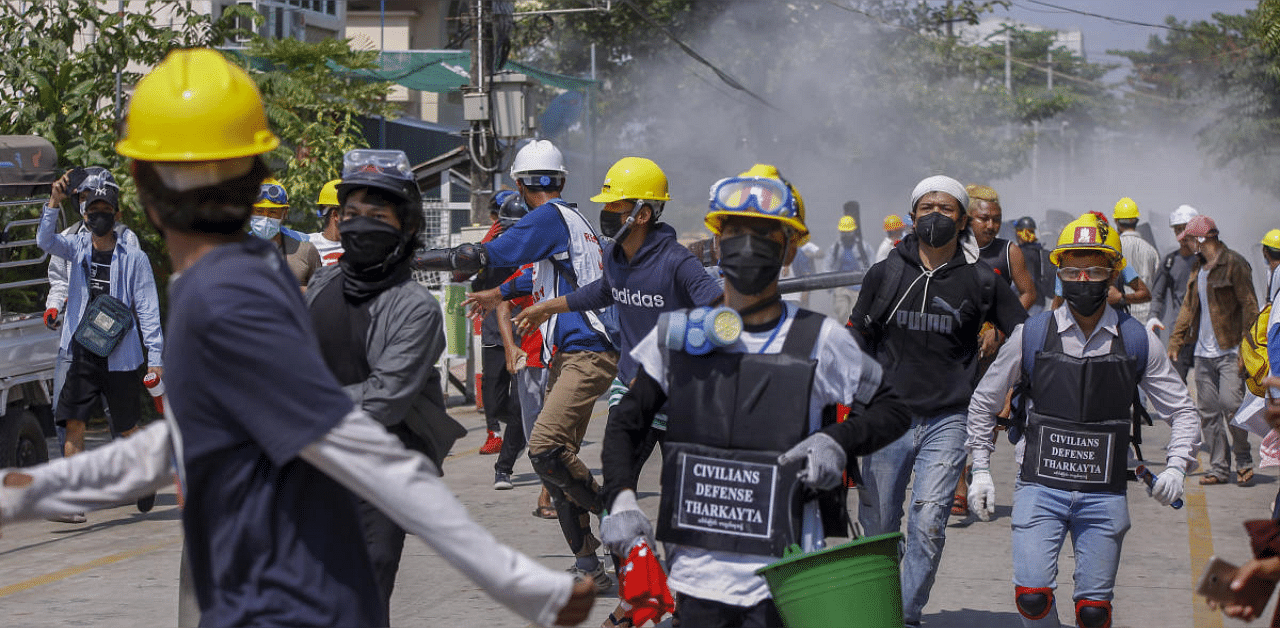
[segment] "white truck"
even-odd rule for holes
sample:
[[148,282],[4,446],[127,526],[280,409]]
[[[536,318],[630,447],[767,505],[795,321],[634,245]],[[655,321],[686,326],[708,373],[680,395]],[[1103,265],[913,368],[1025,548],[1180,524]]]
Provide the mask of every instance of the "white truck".
[[0,306],[0,467],[28,466],[48,461],[47,438],[54,437],[52,397],[60,333],[46,328],[42,317],[48,282],[47,268],[49,256],[37,247],[35,237],[42,205],[48,198],[50,184],[58,178],[56,153],[50,142],[35,136],[0,136]]

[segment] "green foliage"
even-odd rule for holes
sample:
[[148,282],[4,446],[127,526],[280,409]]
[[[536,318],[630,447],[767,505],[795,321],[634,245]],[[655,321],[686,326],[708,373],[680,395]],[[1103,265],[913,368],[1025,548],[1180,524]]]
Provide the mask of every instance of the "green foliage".
[[[173,48],[219,45],[234,33],[234,17],[249,9],[231,8],[217,20],[201,14],[188,3],[147,1],[140,10],[118,13],[103,10],[102,4],[91,0],[58,0],[45,2],[4,2],[0,7],[0,74],[0,134],[38,135],[50,141],[58,152],[61,167],[99,164],[111,170],[120,184],[124,221],[140,235],[140,242],[161,281],[168,275],[169,261],[158,236],[136,209],[136,195],[123,158],[115,153],[116,129],[124,111],[114,107],[118,95],[122,108],[130,91],[142,75],[130,68],[155,66]],[[80,218],[74,210],[65,213],[72,222]],[[22,217],[5,211],[5,219]],[[33,267],[29,270],[36,275],[44,269]],[[12,299],[35,297],[10,295]],[[120,89],[115,86],[118,72]]]
[[246,52],[256,61],[251,72],[263,95],[268,118],[273,129],[282,139],[282,145],[268,157],[290,196],[292,227],[301,231],[318,231],[319,222],[314,213],[316,197],[324,183],[340,175],[343,154],[350,149],[368,147],[356,116],[393,115],[393,107],[384,101],[391,84],[387,82],[371,82],[348,78],[334,69],[377,69],[378,57],[376,51],[354,51],[348,41],[331,39],[310,43],[289,39],[264,39],[255,37]]
[[[1028,164],[1032,121],[1067,120],[1078,132],[1087,132],[1116,108],[1112,97],[1096,81],[1111,68],[1089,63],[1063,49],[1053,50],[1054,70],[1083,78],[1079,82],[1060,79],[1050,91],[1042,68],[1053,42],[1052,34],[1013,30],[1014,91],[1004,91],[1003,45],[965,46],[954,36],[957,24],[976,24],[982,16],[1008,2],[968,0],[940,4],[905,0],[848,0],[841,2],[729,3],[706,0],[636,0],[614,4],[611,12],[557,14],[553,19],[531,18],[517,23],[514,56],[538,66],[570,74],[587,74],[590,43],[596,42],[597,74],[605,82],[594,103],[598,134],[638,149],[668,146],[697,146],[699,142],[684,125],[670,123],[672,99],[697,103],[688,109],[723,111],[723,127],[691,131],[740,138],[741,151],[797,163],[809,158],[846,162],[894,173],[934,170],[985,180],[1013,175]],[[685,55],[662,30],[641,19],[632,4],[773,106],[772,110],[737,92]],[[581,8],[570,0],[522,2],[517,10]]]
[[[0,93],[0,134],[39,135],[54,143],[63,169],[78,165],[103,165],[112,171],[120,185],[124,221],[135,231],[156,272],[162,300],[171,265],[162,240],[142,215],[125,159],[114,152],[117,123],[115,75],[120,72],[121,106],[143,73],[175,48],[222,46],[233,37],[250,34],[235,29],[236,18],[263,19],[250,7],[232,5],[216,17],[200,13],[192,3],[149,0],[142,9],[119,14],[103,10],[95,0],[61,0],[44,2],[0,3]],[[311,209],[323,183],[339,175],[344,151],[366,145],[354,116],[390,113],[382,99],[391,84],[363,82],[342,77],[335,67],[358,69],[376,67],[376,53],[352,51],[347,41],[328,40],[309,44],[294,40],[263,40],[255,35],[248,52],[262,60],[250,72],[262,93],[272,128],[282,140],[282,147],[267,157],[290,193],[296,218],[292,226],[305,232],[319,225]],[[65,216],[73,222],[80,218],[73,208]],[[247,65],[244,55],[232,55]]]
[[[124,95],[142,76],[128,67],[149,67],[159,62],[170,49],[221,44],[231,30],[231,19],[212,20],[197,13],[188,3],[146,2],[143,11],[119,13],[105,11],[93,0],[58,0],[46,2],[4,3],[0,8],[0,45],[6,52],[0,56],[0,85],[7,97],[0,99],[0,130],[7,134],[37,134],[52,142],[66,164],[103,164],[117,170],[122,161],[113,151],[117,118],[115,75],[119,71]],[[171,28],[157,25],[161,14],[178,26]]]
[[1165,36],[1151,36],[1145,51],[1112,51],[1129,59],[1135,65],[1130,84],[1137,95],[1132,101],[1131,116],[1137,119],[1159,119],[1164,125],[1179,124],[1193,132],[1216,166],[1232,169],[1242,182],[1255,189],[1280,195],[1280,182],[1273,173],[1280,167],[1280,0],[1261,0],[1257,8],[1238,15],[1215,13],[1210,20],[1187,23],[1168,18],[1166,24],[1172,28]]

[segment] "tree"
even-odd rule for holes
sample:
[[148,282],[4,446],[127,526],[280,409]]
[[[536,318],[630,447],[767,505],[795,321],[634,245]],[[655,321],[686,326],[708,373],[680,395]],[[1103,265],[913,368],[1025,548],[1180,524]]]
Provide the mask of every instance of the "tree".
[[[60,0],[45,2],[16,2],[9,0],[0,3],[0,45],[5,51],[0,63],[0,134],[39,135],[53,143],[63,168],[78,165],[102,165],[112,171],[120,185],[124,221],[136,231],[162,286],[169,273],[169,261],[159,237],[139,212],[126,210],[137,205],[131,178],[124,167],[124,159],[113,151],[118,123],[126,96],[142,75],[132,68],[148,68],[159,62],[172,48],[220,45],[234,32],[234,19],[250,9],[233,7],[217,18],[197,13],[189,3],[146,2],[140,11],[116,13],[105,11],[94,0]],[[44,268],[30,267],[29,276],[43,275]],[[70,221],[79,220],[78,213],[69,212]],[[29,294],[25,298],[33,302],[36,296]]]
[[1215,13],[1210,20],[1187,23],[1167,18],[1168,35],[1150,37],[1146,51],[1112,51],[1129,59],[1135,65],[1130,84],[1137,95],[1130,106],[1131,119],[1159,119],[1166,125],[1173,122],[1194,131],[1200,145],[1216,166],[1231,169],[1248,187],[1280,195],[1280,182],[1274,175],[1280,161],[1280,0],[1262,0],[1256,9],[1245,11],[1243,15]]
[[320,224],[314,213],[316,197],[324,183],[340,176],[344,152],[369,146],[356,119],[360,116],[391,116],[395,108],[384,100],[392,84],[350,78],[344,70],[378,69],[378,52],[352,50],[348,40],[329,39],[311,43],[290,39],[266,39],[255,36],[242,60],[247,64],[263,96],[268,117],[273,129],[282,139],[282,145],[268,157],[289,194],[293,226],[302,230],[315,230]]
[[[263,19],[249,6],[232,5],[217,16],[197,12],[191,3],[147,1],[141,10],[116,14],[101,10],[96,0],[61,0],[45,2],[0,1],[0,43],[6,51],[0,63],[0,134],[37,134],[51,141],[59,153],[61,166],[102,165],[112,171],[120,185],[124,221],[137,232],[162,288],[172,270],[161,238],[136,209],[138,200],[123,158],[114,152],[117,122],[115,74],[119,73],[122,104],[145,71],[161,61],[171,49],[183,47],[217,47],[247,32],[236,29],[236,19]],[[263,95],[270,123],[283,144],[267,158],[289,190],[297,220],[294,227],[313,228],[317,222],[311,209],[322,183],[340,174],[344,151],[366,145],[354,117],[390,113],[382,99],[391,84],[348,79],[344,70],[374,67],[377,53],[352,51],[347,41],[327,40],[313,44],[292,40],[266,40],[254,35],[247,53],[227,53],[248,68]],[[79,217],[73,212],[67,215],[73,221]]]
[[[1085,131],[1111,100],[1102,87],[1091,83],[1108,69],[1055,49],[1055,70],[1083,77],[1084,83],[1059,80],[1052,91],[1045,89],[1043,69],[1052,35],[1014,31],[1015,58],[1019,59],[1012,96],[1004,90],[1003,52],[961,43],[957,24],[970,24],[1006,2],[958,1],[943,4],[901,0],[847,0],[843,2],[737,3],[711,0],[615,1],[612,12],[557,14],[552,25],[540,17],[517,21],[515,57],[559,72],[584,73],[591,41],[597,43],[597,74],[604,82],[595,103],[604,155],[649,154],[666,169],[675,186],[694,175],[681,196],[694,199],[705,193],[705,178],[743,170],[754,160],[779,164],[794,177],[828,183],[810,187],[815,206],[837,206],[848,198],[873,196],[872,205],[899,202],[885,189],[902,189],[930,172],[946,172],[970,181],[1006,177],[1027,167],[1032,140],[1030,122],[1070,117],[1074,128]],[[565,0],[547,0],[518,8],[570,8]],[[676,39],[706,60],[698,61]]]

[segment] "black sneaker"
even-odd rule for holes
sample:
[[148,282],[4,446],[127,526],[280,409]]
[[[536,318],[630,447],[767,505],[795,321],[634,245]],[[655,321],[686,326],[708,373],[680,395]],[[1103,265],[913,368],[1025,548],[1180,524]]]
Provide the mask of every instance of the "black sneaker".
[[136,503],[138,510],[143,513],[146,513],[152,510],[154,506],[157,494],[153,493],[149,495],[138,499]]
[[511,473],[496,472],[495,474],[495,478],[493,486],[495,490],[509,490],[513,489],[513,484],[511,480]]

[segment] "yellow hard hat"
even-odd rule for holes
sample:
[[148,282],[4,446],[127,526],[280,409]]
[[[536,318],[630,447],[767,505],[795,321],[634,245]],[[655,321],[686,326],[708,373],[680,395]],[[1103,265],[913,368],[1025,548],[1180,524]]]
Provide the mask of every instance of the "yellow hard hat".
[[591,202],[608,203],[624,199],[666,201],[670,200],[667,177],[658,165],[649,159],[637,157],[624,157],[615,163],[606,174],[600,193],[590,198]]
[[764,164],[757,164],[750,169],[734,177],[723,179],[711,187],[710,210],[704,218],[704,223],[711,232],[719,236],[722,219],[728,216],[743,216],[767,218],[782,222],[793,230],[792,240],[798,248],[809,240],[809,232],[805,223],[805,211],[803,199],[797,189],[783,177],[775,166]]
[[1272,229],[1266,233],[1264,237],[1261,241],[1262,245],[1275,249],[1280,249],[1280,229]]
[[167,57],[137,84],[125,121],[122,138],[116,145],[117,152],[123,156],[146,161],[171,162],[214,161],[258,155],[275,149],[280,141],[269,129],[261,97],[253,81],[244,70],[228,61],[221,53],[210,49],[178,49],[170,52]]
[[287,192],[280,181],[273,177],[269,177],[261,183],[258,199],[252,206],[259,208],[272,208],[289,207],[289,201]]
[[1090,250],[1102,252],[1109,255],[1112,259],[1114,269],[1118,271],[1125,267],[1126,261],[1123,256],[1118,232],[1094,214],[1086,213],[1064,227],[1058,239],[1057,245],[1050,254],[1050,262],[1057,266],[1061,266],[1062,252],[1069,250]]
[[883,219],[883,228],[886,232],[904,229],[905,226],[901,218],[895,214],[890,214]]
[[841,232],[852,232],[857,230],[858,226],[854,217],[845,215],[841,217],[838,223],[838,230]]
[[337,184],[341,182],[341,179],[336,179],[326,182],[319,193],[316,203],[322,206],[336,206],[340,204],[337,193]]
[[1113,218],[1117,220],[1139,219],[1139,211],[1135,202],[1130,197],[1123,197],[1114,205]]

